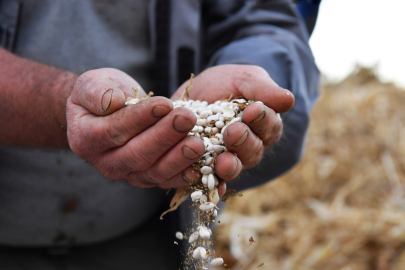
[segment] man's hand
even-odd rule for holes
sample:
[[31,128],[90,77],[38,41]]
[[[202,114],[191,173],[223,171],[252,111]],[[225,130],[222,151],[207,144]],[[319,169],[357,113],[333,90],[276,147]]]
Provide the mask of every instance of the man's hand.
[[[291,109],[294,104],[294,97],[291,92],[280,87],[273,81],[265,70],[257,66],[245,65],[223,65],[207,69],[194,79],[192,88],[189,93],[190,99],[197,100],[205,100],[212,103],[218,100],[226,99],[232,96],[232,98],[243,97],[248,100],[262,101],[263,103],[255,103],[249,106],[244,110],[243,117],[243,123],[238,122],[231,125],[227,128],[224,134],[224,139],[225,145],[230,152],[225,152],[218,156],[215,171],[217,175],[225,181],[233,179],[244,169],[253,167],[259,163],[263,156],[264,149],[273,145],[279,140],[282,134],[282,122],[277,113],[285,112]],[[189,83],[187,80],[178,90],[173,97],[175,100],[185,90]]]
[[[136,89],[139,85],[135,80],[119,70],[105,68],[86,72],[79,77],[67,102],[68,137],[70,148],[79,156],[87,160],[106,177],[111,179],[124,180],[135,186],[145,188],[157,186],[163,188],[178,187],[198,179],[197,172],[191,169],[190,165],[201,158],[204,153],[204,143],[196,137],[187,137],[187,133],[193,128],[196,122],[196,118],[192,111],[185,108],[177,108],[173,110],[172,102],[168,99],[163,97],[154,97],[148,98],[132,106],[124,107],[126,97],[134,97],[131,88]],[[146,95],[141,88],[141,97]]]

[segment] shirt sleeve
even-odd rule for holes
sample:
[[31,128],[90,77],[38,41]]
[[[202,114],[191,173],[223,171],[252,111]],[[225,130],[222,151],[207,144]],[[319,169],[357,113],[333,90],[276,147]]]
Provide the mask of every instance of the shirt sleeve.
[[247,64],[258,65],[265,69],[279,86],[291,90],[295,97],[295,106],[288,112],[281,114],[284,126],[282,137],[278,143],[265,151],[264,157],[260,164],[254,168],[243,171],[238,178],[228,183],[228,187],[238,190],[242,190],[263,184],[277,177],[291,169],[301,158],[303,154],[310,117],[310,111],[318,96],[319,80],[319,72],[315,64],[313,56],[308,43],[309,36],[303,20],[296,11],[296,6],[290,0],[250,1],[218,1],[206,1],[205,11],[210,19],[206,24],[207,30],[206,59],[209,66],[228,64]]

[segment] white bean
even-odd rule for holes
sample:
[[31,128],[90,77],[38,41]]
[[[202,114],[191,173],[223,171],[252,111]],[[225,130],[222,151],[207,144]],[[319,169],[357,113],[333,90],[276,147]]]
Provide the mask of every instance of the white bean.
[[203,166],[201,169],[201,173],[205,175],[211,174],[213,171],[212,167],[208,166]]
[[214,145],[213,147],[215,152],[218,154],[220,154],[225,151],[225,147],[220,145]]
[[208,175],[203,175],[202,178],[202,182],[205,187],[208,183]]
[[206,196],[204,193],[200,199],[200,203],[206,203],[208,200],[207,196]]
[[217,121],[218,120],[218,116],[216,115],[212,115],[207,118],[207,122],[209,123],[213,121]]
[[234,116],[235,114],[234,110],[232,110],[234,109],[230,107],[226,107],[225,106],[224,111],[222,116],[226,118],[230,118]]
[[202,191],[196,191],[192,193],[191,196],[192,201],[195,201],[201,198],[203,194],[202,195]]
[[207,147],[211,145],[212,145],[212,143],[210,139],[206,137],[203,137],[203,141],[206,148]]
[[215,181],[214,176],[213,174],[209,174],[208,177],[208,186],[209,190],[210,190],[214,189],[215,185]]
[[220,106],[216,105],[213,105],[211,109],[212,109],[213,113],[223,113],[224,109]]
[[200,247],[200,255],[202,259],[206,260],[207,258],[206,252],[207,254],[207,252],[205,248],[204,247]]
[[203,202],[205,203],[201,203],[199,207],[200,210],[205,211],[210,210],[214,208],[214,204],[210,202]]
[[222,139],[223,137],[223,135],[221,134],[216,134],[215,137],[219,138],[217,139]]
[[205,119],[198,119],[196,123],[196,125],[200,126],[204,126],[206,124],[207,120]]
[[191,234],[189,238],[189,243],[193,243],[194,242],[198,239],[199,235],[199,233],[197,232],[195,232]]
[[219,104],[221,105],[220,106],[224,108],[224,107],[228,107],[229,106],[229,102],[223,102]]
[[180,240],[184,239],[183,238],[183,234],[180,232],[176,232],[176,238]]
[[227,124],[229,125],[236,122],[240,122],[243,120],[239,117],[237,117],[233,119]]
[[210,157],[206,159],[204,163],[204,165],[209,166],[210,166],[212,162],[214,159],[213,157]]
[[217,217],[217,210],[215,209],[212,214],[213,217]]
[[215,124],[216,127],[220,129],[224,127],[224,125],[225,125],[223,121],[216,121]]
[[246,103],[247,101],[245,99],[241,98],[242,99],[235,99],[231,102],[243,103]]
[[197,113],[201,115],[202,112],[206,110],[206,108],[202,106],[201,107],[197,107]]
[[198,247],[193,251],[193,255],[192,255],[194,259],[199,259],[201,258],[200,247]]
[[210,110],[206,110],[202,112],[201,111],[200,116],[206,116],[207,117],[212,115],[214,113]]
[[210,139],[212,144],[215,145],[219,145],[220,143],[219,144],[219,139],[215,138],[212,138]]
[[211,260],[211,266],[216,267],[221,266],[224,262],[225,261],[221,258],[215,258]]

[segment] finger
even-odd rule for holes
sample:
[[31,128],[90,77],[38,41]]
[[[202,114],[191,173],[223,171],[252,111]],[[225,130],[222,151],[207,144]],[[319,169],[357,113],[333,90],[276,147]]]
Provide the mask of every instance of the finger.
[[195,114],[190,110],[186,108],[176,108],[154,125],[130,140],[126,144],[124,147],[119,148],[114,157],[121,160],[134,171],[141,171],[150,168],[159,158],[180,141],[181,141],[194,126],[196,122]]
[[196,137],[192,136],[188,136],[185,138],[174,147],[161,157],[153,166],[146,170],[146,174],[155,178],[165,180],[169,179],[180,173],[187,168],[197,161],[201,158],[205,151],[205,147],[203,141]]
[[240,160],[235,154],[228,152],[224,152],[217,157],[217,161],[214,168],[216,175],[222,179],[222,180],[227,181],[231,180],[235,178],[239,175],[243,168],[242,162]]
[[226,192],[226,183],[224,181],[220,180],[219,179],[218,195],[220,197],[224,196]]
[[277,142],[281,136],[282,126],[282,122],[275,112],[275,111],[260,103],[254,103],[249,106],[244,110],[243,115],[243,121],[263,142],[265,148]]
[[224,141],[228,151],[236,153],[245,168],[250,168],[258,164],[262,158],[264,149],[262,140],[258,137],[250,130],[248,126],[243,123],[238,122],[232,124],[228,127],[226,129],[224,133]]
[[132,138],[136,136],[155,124],[163,117],[170,113],[173,108],[173,104],[169,99],[162,97],[151,97],[140,102],[135,105],[129,106],[110,115],[103,117],[95,116],[92,114],[86,113],[86,109],[80,106],[73,105],[67,116],[68,120],[68,125],[72,124],[68,130],[68,138],[71,149],[80,156],[80,153],[84,151],[97,152],[101,152],[111,148],[121,146],[125,144]]
[[[278,86],[264,69],[260,67],[251,65],[220,65],[206,70],[193,79],[193,86],[189,94],[192,99],[206,100],[211,103],[217,100],[229,98],[231,94],[235,97],[242,96],[248,100],[261,101],[267,106],[279,113],[288,111],[292,108],[295,102],[294,95],[289,91]],[[179,89],[174,96],[179,96],[188,85],[190,81],[186,81]]]
[[[141,88],[137,82],[125,73],[115,69],[107,68],[92,70],[86,72],[78,77],[72,92],[72,102],[83,107],[95,115],[108,115],[124,107],[126,98],[133,95],[131,89]],[[145,96],[144,91],[141,89],[141,96]]]

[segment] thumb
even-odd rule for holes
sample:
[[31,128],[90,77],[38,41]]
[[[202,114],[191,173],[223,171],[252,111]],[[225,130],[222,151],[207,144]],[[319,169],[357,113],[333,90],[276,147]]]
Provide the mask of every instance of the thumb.
[[[103,68],[104,69],[91,70],[84,73],[77,78],[71,97],[72,102],[90,111],[92,114],[101,116],[110,114],[124,107],[125,105],[126,98],[133,95],[131,88],[135,88],[139,87],[139,84],[125,73],[115,69]],[[141,89],[141,96],[145,92]]]

